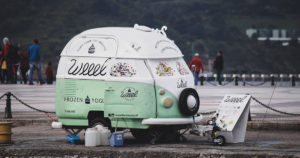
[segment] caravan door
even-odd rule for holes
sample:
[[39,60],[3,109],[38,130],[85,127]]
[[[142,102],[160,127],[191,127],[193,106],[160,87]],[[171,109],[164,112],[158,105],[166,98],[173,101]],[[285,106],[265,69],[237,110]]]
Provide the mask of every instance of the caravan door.
[[147,118],[151,118],[155,117],[156,109],[155,94],[154,85],[154,81],[143,60],[125,59],[112,59],[110,61],[109,72],[108,70],[109,75],[106,80],[104,111],[105,117],[109,117],[110,119],[123,118],[131,118],[136,119]]

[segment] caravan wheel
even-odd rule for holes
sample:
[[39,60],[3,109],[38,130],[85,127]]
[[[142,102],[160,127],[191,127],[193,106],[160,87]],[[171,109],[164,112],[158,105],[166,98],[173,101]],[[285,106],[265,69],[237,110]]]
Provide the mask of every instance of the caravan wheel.
[[200,103],[198,94],[196,90],[191,88],[185,88],[181,93],[179,99],[179,108],[181,113],[186,116],[191,116],[196,115],[199,109],[199,105]]

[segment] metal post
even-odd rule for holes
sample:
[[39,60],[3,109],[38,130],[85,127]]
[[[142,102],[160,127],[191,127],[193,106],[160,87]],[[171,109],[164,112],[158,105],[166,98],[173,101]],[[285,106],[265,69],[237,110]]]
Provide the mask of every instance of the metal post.
[[273,76],[271,76],[271,86],[272,86],[276,85],[274,83],[275,77]]
[[7,97],[6,102],[5,113],[5,117],[3,118],[12,118],[11,107],[11,97],[10,99],[11,95],[11,92],[7,92],[6,95]]
[[291,79],[292,83],[292,86],[295,87],[295,76],[293,75]]
[[201,86],[203,86],[204,76],[201,76],[200,78],[200,82]]
[[238,76],[235,76],[235,86],[238,86]]

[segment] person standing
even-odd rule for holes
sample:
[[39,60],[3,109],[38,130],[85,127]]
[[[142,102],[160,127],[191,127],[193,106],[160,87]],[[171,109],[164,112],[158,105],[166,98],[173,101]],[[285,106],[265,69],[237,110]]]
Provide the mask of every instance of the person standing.
[[19,43],[18,46],[18,51],[20,58],[20,65],[19,65],[21,73],[22,78],[24,82],[25,85],[27,82],[27,78],[26,74],[29,68],[29,61],[28,57],[25,52],[21,49],[21,45]]
[[3,74],[2,66],[3,54],[2,47],[0,44],[0,79],[1,83],[4,83]]
[[52,64],[53,63],[49,62],[45,72],[46,74],[47,84],[53,84],[53,71]]
[[204,67],[202,61],[199,57],[199,53],[195,53],[194,57],[189,64],[189,68],[192,70],[194,77],[194,84],[197,85],[198,85],[198,80],[200,71],[201,69],[203,74],[204,70]]
[[5,62],[5,66],[3,65],[6,69],[5,70],[5,75],[7,78],[7,83],[13,83],[13,72],[12,68],[13,66],[13,62],[9,56],[10,56],[10,52],[12,51],[11,49],[11,45],[8,38],[6,37],[4,37],[3,40],[4,47],[3,50],[3,59]]
[[223,70],[223,55],[222,51],[218,51],[217,54],[217,56],[214,62],[214,68],[216,72],[217,76],[217,80],[219,85],[222,85],[221,75]]
[[38,73],[39,82],[37,83],[40,85],[44,83],[43,78],[42,80],[41,66],[40,62],[41,52],[39,44],[39,42],[36,38],[35,40],[34,38],[33,43],[28,49],[27,56],[28,54],[29,62],[29,70],[30,68],[29,75],[29,80],[27,84],[29,85],[33,85],[32,77],[33,75],[34,68],[36,68]]

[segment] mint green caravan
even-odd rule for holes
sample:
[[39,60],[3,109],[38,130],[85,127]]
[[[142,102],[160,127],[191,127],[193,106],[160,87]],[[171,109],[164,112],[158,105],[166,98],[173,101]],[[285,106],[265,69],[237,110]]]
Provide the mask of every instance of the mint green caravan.
[[190,126],[192,123],[200,121],[202,117],[196,114],[199,108],[199,97],[194,88],[193,75],[183,59],[183,55],[174,42],[168,38],[165,32],[166,28],[164,25],[161,30],[153,29],[143,26],[136,25],[132,28],[112,27],[91,29],[83,32],[71,39],[62,51],[57,71],[56,98],[56,114],[59,121],[51,125],[55,128],[64,128],[70,131],[74,131],[74,129],[84,129],[101,124],[110,128],[129,129],[136,138],[149,140],[153,138],[154,133],[158,133],[162,134]]

